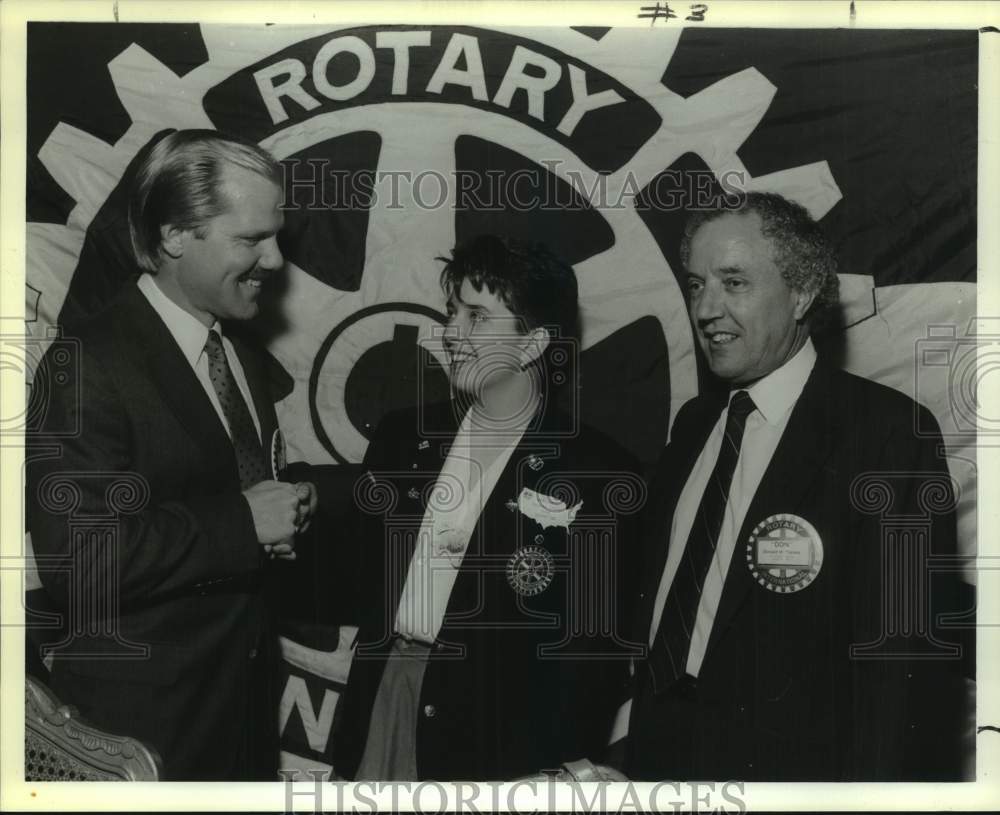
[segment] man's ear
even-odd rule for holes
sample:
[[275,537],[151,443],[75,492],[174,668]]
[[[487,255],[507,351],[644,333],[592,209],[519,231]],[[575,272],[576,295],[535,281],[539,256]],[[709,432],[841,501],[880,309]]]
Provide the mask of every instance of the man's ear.
[[798,322],[803,320],[810,309],[817,296],[817,292],[805,292],[793,288],[792,292],[795,299],[794,315],[794,319]]
[[160,226],[161,242],[161,247],[164,253],[170,257],[178,260],[184,254],[185,238],[189,230],[184,230],[174,225],[168,224]]
[[548,331],[542,327],[536,327],[527,334],[525,338],[525,343],[522,349],[522,355],[521,364],[523,368],[540,358],[550,342],[550,336]]

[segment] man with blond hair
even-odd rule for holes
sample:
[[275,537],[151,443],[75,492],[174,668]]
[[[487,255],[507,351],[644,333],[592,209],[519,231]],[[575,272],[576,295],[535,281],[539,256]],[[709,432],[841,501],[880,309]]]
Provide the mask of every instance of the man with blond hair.
[[[294,535],[306,527],[315,508],[315,488],[275,481],[270,452],[279,441],[274,405],[288,377],[238,336],[232,325],[256,316],[262,287],[284,267],[276,238],[283,223],[280,165],[258,146],[211,131],[175,131],[159,139],[139,162],[130,198],[129,226],[141,275],[78,331],[78,383],[54,394],[35,444],[75,415],[80,433],[62,441],[58,455],[28,459],[28,521],[46,588],[76,634],[58,647],[51,678],[55,693],[98,727],[140,739],[160,753],[164,780],[268,780],[276,778],[278,753],[276,675],[278,652],[268,593],[269,559],[294,557]],[[70,515],[100,515],[118,511],[116,534],[105,540],[80,540],[69,532]],[[127,507],[115,502],[109,483],[131,484],[134,496]]]

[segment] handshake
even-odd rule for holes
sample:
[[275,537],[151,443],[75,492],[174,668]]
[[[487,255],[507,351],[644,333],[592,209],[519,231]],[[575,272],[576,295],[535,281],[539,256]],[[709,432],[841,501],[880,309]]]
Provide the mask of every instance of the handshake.
[[306,531],[317,508],[316,486],[309,482],[290,483],[269,480],[260,482],[242,493],[250,508],[258,541],[272,559],[276,557],[288,560],[295,560],[294,535]]

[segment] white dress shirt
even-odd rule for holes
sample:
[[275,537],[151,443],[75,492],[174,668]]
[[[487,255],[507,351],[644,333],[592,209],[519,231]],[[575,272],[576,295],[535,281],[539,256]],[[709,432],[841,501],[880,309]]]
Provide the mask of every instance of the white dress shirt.
[[[686,669],[688,674],[698,677],[739,533],[750,505],[784,431],[791,413],[815,364],[816,352],[810,339],[806,344],[785,364],[746,389],[757,409],[747,417],[740,453],[732,481],[717,546],[706,577],[697,612]],[[719,456],[728,412],[728,407],[719,418],[705,444],[679,497],[670,532],[668,555],[655,601],[649,640],[653,644],[671,584],[680,562],[704,491]]]
[[[209,375],[209,365],[205,347],[210,329],[178,305],[162,292],[152,275],[145,273],[138,279],[138,287],[163,321],[196,375],[228,435],[232,436],[228,423]],[[220,335],[230,369],[247,405],[259,439],[260,435],[260,425],[243,368],[231,343],[223,334],[220,323],[216,321],[212,328]]]
[[476,417],[474,406],[468,411],[459,428],[428,502],[400,600],[394,630],[405,638],[412,638],[432,645],[439,634],[458,572],[479,518],[509,460],[532,418],[530,412],[518,426],[506,428],[502,439],[491,441],[474,428]]

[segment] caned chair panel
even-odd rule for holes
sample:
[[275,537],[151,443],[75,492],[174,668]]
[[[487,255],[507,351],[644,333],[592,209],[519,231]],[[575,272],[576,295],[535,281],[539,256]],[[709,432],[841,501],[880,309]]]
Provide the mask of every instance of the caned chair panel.
[[161,763],[154,749],[134,738],[115,735],[99,730],[80,718],[74,708],[61,704],[49,689],[31,676],[26,676],[25,697],[25,781],[158,781]]

